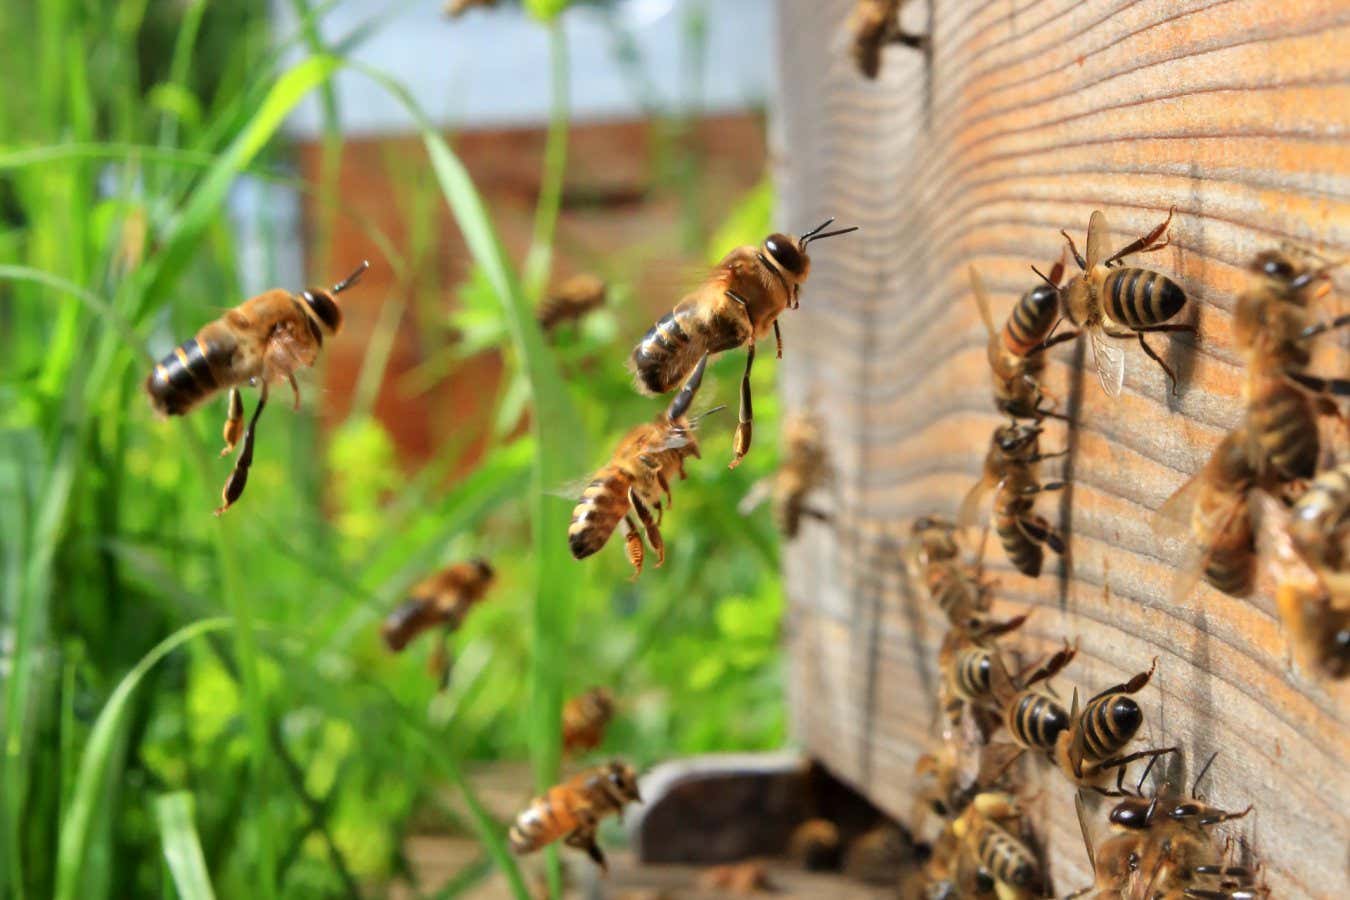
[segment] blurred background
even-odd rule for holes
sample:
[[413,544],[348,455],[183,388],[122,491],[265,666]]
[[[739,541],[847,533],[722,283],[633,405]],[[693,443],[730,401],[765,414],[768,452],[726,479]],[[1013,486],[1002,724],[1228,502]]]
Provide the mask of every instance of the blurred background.
[[[619,540],[581,564],[562,545],[577,482],[603,463],[623,433],[664,406],[636,395],[624,363],[636,339],[730,247],[814,223],[774,222],[763,111],[773,59],[770,0],[504,1],[452,17],[433,0],[231,0],[47,0],[7,5],[0,19],[0,72],[9,88],[0,110],[0,640],[4,742],[0,813],[0,896],[13,897],[272,896],[457,896],[503,880],[517,893],[527,879],[503,854],[504,820],[479,794],[506,781],[509,807],[558,775],[558,705],[593,684],[611,687],[619,710],[595,759],[620,754],[642,767],[678,754],[781,747],[784,738],[777,538],[765,508],[743,517],[736,504],[776,464],[777,412],[772,359],[756,367],[756,449],[736,472],[727,471],[740,359],[734,355],[710,371],[701,404],[733,407],[706,421],[703,448],[663,525],[669,561],[633,582]],[[248,492],[224,518],[211,516],[231,461],[217,458],[224,398],[180,419],[158,419],[142,389],[153,362],[233,305],[268,288],[334,284],[364,258],[372,264],[361,285],[341,295],[346,327],[301,378],[302,408],[275,400],[262,420]],[[380,640],[379,623],[430,570],[475,555],[492,560],[498,576],[489,595],[448,642],[456,665],[445,690],[427,670],[437,635],[393,655]],[[532,313],[564,279],[586,272],[606,282],[604,306],[544,334]]]

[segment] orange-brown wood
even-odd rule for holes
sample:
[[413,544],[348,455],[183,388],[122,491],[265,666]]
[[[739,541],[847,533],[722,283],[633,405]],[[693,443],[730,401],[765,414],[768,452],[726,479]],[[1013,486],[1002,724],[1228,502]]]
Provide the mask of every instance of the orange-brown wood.
[[[1199,324],[1198,343],[1163,335],[1149,339],[1182,379],[1178,397],[1169,396],[1164,375],[1136,346],[1128,345],[1125,391],[1117,402],[1105,397],[1081,349],[1069,344],[1052,351],[1045,382],[1059,398],[1082,398],[1070,456],[1072,491],[1037,506],[1071,535],[1065,578],[1052,565],[1034,582],[1012,570],[992,540],[988,565],[998,580],[996,612],[1035,611],[1011,644],[1039,653],[1065,636],[1080,640],[1080,656],[1055,683],[1065,699],[1074,684],[1089,693],[1124,680],[1159,658],[1157,675],[1138,697],[1146,718],[1137,747],[1178,743],[1192,772],[1214,750],[1221,751],[1203,793],[1225,809],[1255,804],[1253,815],[1229,826],[1261,861],[1274,897],[1350,896],[1350,684],[1330,684],[1292,661],[1266,573],[1252,599],[1235,600],[1202,585],[1178,607],[1166,598],[1183,547],[1154,535],[1149,515],[1195,470],[1241,413],[1241,378],[1230,320],[1247,259],[1285,240],[1343,257],[1350,245],[1350,7],[1342,0],[1147,2],[1052,0],[909,3],[903,22],[920,32],[931,18],[932,54],[889,47],[877,82],[858,76],[840,31],[852,0],[788,0],[779,20],[781,79],[773,144],[786,227],[805,228],[829,214],[864,231],[818,250],[800,309],[784,315],[784,402],[793,409],[816,397],[833,469],[834,523],[809,522],[785,552],[795,730],[810,752],[894,815],[911,813],[914,763],[936,733],[936,656],[945,620],[907,594],[898,550],[912,518],[932,511],[952,515],[977,475],[996,417],[984,353],[985,337],[965,272],[973,263],[989,285],[1000,317],[1060,253],[1062,227],[1082,246],[1092,210],[1107,213],[1113,249],[1148,231],[1176,207],[1169,249],[1135,259],[1178,280],[1191,300],[1179,319]],[[1069,784],[1047,765],[1028,765],[1026,794],[1060,894],[1090,883]],[[1319,369],[1345,374],[1348,356],[1333,342],[1319,357]],[[1054,451],[1071,440],[1064,427],[1050,423],[1041,447]]]

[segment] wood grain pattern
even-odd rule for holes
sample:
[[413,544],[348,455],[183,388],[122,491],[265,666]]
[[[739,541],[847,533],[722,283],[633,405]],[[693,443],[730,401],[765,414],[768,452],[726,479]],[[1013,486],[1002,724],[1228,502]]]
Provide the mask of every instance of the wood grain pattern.
[[[1070,344],[1053,351],[1046,382],[1059,397],[1082,397],[1071,459],[1071,556],[1066,577],[1023,578],[991,547],[1000,611],[1036,609],[1019,642],[1032,652],[1077,635],[1081,653],[1056,686],[1094,691],[1144,669],[1158,655],[1158,675],[1139,698],[1147,716],[1140,745],[1180,743],[1191,767],[1221,749],[1205,794],[1220,807],[1257,806],[1236,828],[1262,860],[1275,897],[1350,897],[1350,684],[1328,685],[1292,662],[1265,577],[1252,600],[1234,600],[1202,586],[1179,608],[1165,598],[1183,548],[1154,535],[1149,514],[1193,472],[1240,414],[1241,375],[1231,337],[1231,312],[1252,254],[1286,240],[1342,256],[1350,247],[1350,10],[1345,0],[1190,2],[1034,0],[911,3],[904,23],[934,35],[931,56],[888,48],[880,80],[868,83],[853,70],[840,31],[850,0],[786,0],[778,36],[781,80],[772,138],[786,226],[803,229],[828,214],[864,228],[859,235],[818,245],[800,310],[784,315],[784,396],[789,408],[814,399],[828,426],[837,519],[832,527],[810,522],[786,553],[795,730],[810,752],[898,817],[910,814],[913,764],[932,734],[940,613],[906,597],[898,553],[910,519],[930,511],[952,514],[975,477],[995,424],[980,323],[964,270],[974,263],[992,288],[999,316],[1035,281],[1027,264],[1046,265],[1060,254],[1060,227],[1082,240],[1092,209],[1106,211],[1117,247],[1153,226],[1175,205],[1171,247],[1140,263],[1169,274],[1186,288],[1200,340],[1155,340],[1182,379],[1179,397],[1169,397],[1162,371],[1130,346],[1124,395],[1111,403],[1090,373],[1080,379],[1083,349]],[[1034,809],[1060,893],[1088,884],[1089,872],[1066,781],[1044,766],[1027,766]],[[1347,354],[1334,344],[1324,349],[1320,370],[1346,372]],[[1042,446],[1056,450],[1069,436],[1052,424]]]

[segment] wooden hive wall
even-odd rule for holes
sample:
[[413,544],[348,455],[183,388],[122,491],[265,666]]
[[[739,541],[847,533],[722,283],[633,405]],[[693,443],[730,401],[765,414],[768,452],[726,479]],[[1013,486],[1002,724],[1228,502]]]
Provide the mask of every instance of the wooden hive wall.
[[[1077,390],[1082,403],[1071,459],[1071,557],[1066,576],[1028,580],[1010,569],[993,540],[990,559],[1002,611],[1035,608],[1020,644],[1034,652],[1076,635],[1081,654],[1056,685],[1098,690],[1160,661],[1155,681],[1140,695],[1148,743],[1183,745],[1190,764],[1220,749],[1205,795],[1223,807],[1257,806],[1237,829],[1260,857],[1275,897],[1350,897],[1350,684],[1330,685],[1291,663],[1267,576],[1252,599],[1233,600],[1202,585],[1180,608],[1167,602],[1168,586],[1184,549],[1154,536],[1149,514],[1199,466],[1240,413],[1241,374],[1231,337],[1231,313],[1252,253],[1286,240],[1342,255],[1350,248],[1350,6],[1341,2],[1057,0],[911,3],[905,21],[934,35],[930,58],[901,47],[887,49],[880,79],[867,83],[853,68],[840,30],[851,0],[785,0],[777,33],[780,77],[773,150],[786,227],[803,228],[830,214],[862,233],[819,244],[800,310],[785,314],[784,403],[816,405],[829,429],[834,525],[811,524],[786,553],[794,731],[810,752],[898,817],[910,814],[913,763],[930,743],[941,614],[906,597],[898,544],[914,516],[954,511],[976,476],[996,417],[990,399],[983,332],[964,271],[975,263],[993,292],[999,317],[1034,281],[1027,264],[1046,265],[1060,254],[1060,227],[1081,239],[1093,208],[1106,211],[1116,247],[1157,223],[1175,205],[1171,247],[1143,263],[1174,276],[1188,291],[1199,344],[1155,338],[1182,379],[1179,397],[1169,397],[1162,371],[1131,345],[1124,394],[1112,403],[1090,375],[1079,381],[1084,350],[1066,344],[1053,352],[1046,383],[1061,398]],[[1060,893],[1088,884],[1088,869],[1067,782],[1044,766],[1031,766],[1033,809]],[[1335,345],[1321,363],[1346,371],[1346,353]],[[1042,446],[1064,446],[1065,429],[1050,424]]]

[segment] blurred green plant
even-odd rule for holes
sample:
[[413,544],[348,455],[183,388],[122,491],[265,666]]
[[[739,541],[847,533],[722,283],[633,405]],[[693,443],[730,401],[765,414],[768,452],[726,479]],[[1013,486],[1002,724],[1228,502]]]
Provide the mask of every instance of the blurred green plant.
[[[459,791],[486,852],[446,892],[500,868],[523,897],[524,879],[504,848],[504,830],[469,790],[465,762],[532,756],[540,785],[558,774],[558,703],[593,683],[614,685],[622,712],[605,747],[645,765],[675,753],[776,746],[783,739],[775,538],[765,517],[740,518],[734,503],[776,460],[767,439],[735,474],[726,470],[730,421],[707,420],[704,463],[693,466],[667,522],[668,564],[632,584],[617,546],[580,566],[565,555],[563,536],[571,502],[555,492],[599,465],[624,431],[662,406],[635,394],[621,360],[647,324],[619,282],[610,309],[544,343],[531,314],[549,274],[566,153],[565,91],[558,90],[532,249],[519,267],[503,253],[487,209],[447,144],[425,127],[427,166],[476,257],[457,324],[464,341],[435,379],[465,353],[503,352],[507,363],[492,442],[472,473],[446,488],[455,453],[414,472],[400,471],[389,432],[372,411],[403,305],[390,298],[370,340],[349,415],[321,437],[311,409],[266,418],[245,503],[219,521],[209,515],[229,463],[213,457],[221,421],[208,410],[174,423],[155,421],[140,386],[153,358],[241,299],[238,236],[225,210],[242,175],[313,193],[321,209],[344,216],[331,176],[341,145],[331,79],[348,51],[377,27],[367,22],[325,51],[314,23],[334,4],[295,4],[303,25],[279,40],[269,32],[266,3],[53,2],[18,5],[0,18],[0,77],[17,86],[0,106],[0,668],[4,683],[0,788],[0,896],[358,896],[410,872],[402,841],[414,810],[442,805],[446,787]],[[454,638],[458,660],[451,689],[439,696],[417,653],[387,654],[374,626],[427,569],[474,553],[492,558],[500,574],[495,592]],[[325,96],[325,174],[315,187],[285,174],[275,132],[292,106],[314,90]],[[759,187],[710,243],[710,257],[770,231],[771,191]],[[772,434],[777,420],[770,365],[756,371],[758,433]],[[552,34],[554,77],[567,81],[558,2],[532,5]],[[417,267],[384,234],[369,232],[372,259],[405,276]],[[710,372],[702,403],[733,397],[739,367],[731,362]],[[672,183],[675,193],[699,189],[692,161]],[[366,72],[414,109],[415,101],[380,73]],[[311,54],[287,69],[282,56],[300,46]]]

